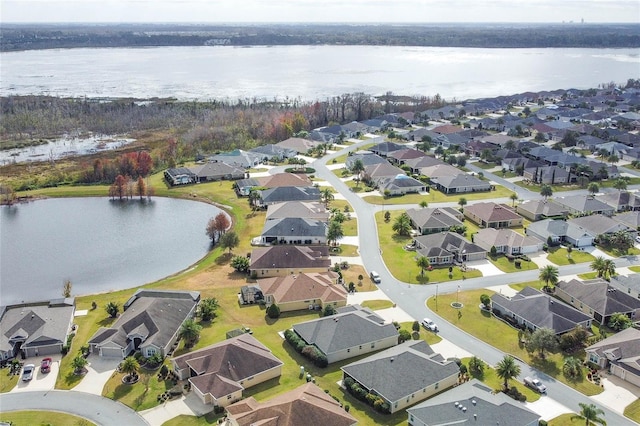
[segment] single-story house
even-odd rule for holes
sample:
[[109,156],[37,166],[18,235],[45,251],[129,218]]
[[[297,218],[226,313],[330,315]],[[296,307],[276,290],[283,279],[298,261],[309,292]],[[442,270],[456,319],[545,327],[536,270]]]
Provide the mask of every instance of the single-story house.
[[628,226],[633,229],[640,231],[640,211],[631,211],[623,213],[613,216],[613,219],[619,222]]
[[363,180],[370,182],[376,186],[389,179],[393,179],[402,174],[406,174],[403,170],[387,162],[383,163],[375,164],[366,166],[362,174]]
[[289,149],[293,150],[300,154],[306,154],[310,149],[314,149],[319,146],[321,142],[300,138],[293,137],[277,143],[276,145],[282,148]]
[[387,157],[391,153],[406,148],[406,146],[392,142],[386,141],[388,142],[382,142],[373,146],[369,148],[369,152],[370,151],[382,157]]
[[275,246],[254,248],[251,254],[250,273],[257,278],[284,276],[292,274],[299,274],[309,272],[325,272],[331,267],[331,260],[329,256],[329,250],[328,246],[305,246],[283,245],[277,245]]
[[443,165],[447,164],[441,161],[441,160],[431,156],[424,156],[422,157],[405,160],[404,165],[408,166],[412,174],[421,174],[423,168],[425,168],[437,165]]
[[601,214],[607,216],[611,216],[615,213],[615,209],[609,205],[596,199],[593,195],[574,195],[576,196],[560,197],[555,198],[556,202],[566,207],[571,215],[578,215]]
[[363,308],[358,305],[339,308],[337,314],[293,325],[292,330],[308,345],[313,345],[325,355],[329,364],[394,346],[398,344],[398,332],[394,325],[386,322],[371,310]]
[[523,172],[523,178],[532,182],[540,184],[565,184],[571,182],[571,173],[565,169],[558,166],[546,166],[540,167],[525,168]]
[[405,211],[411,220],[412,227],[418,231],[421,235],[425,235],[438,232],[449,231],[452,227],[463,226],[463,214],[456,209],[451,207],[445,207],[441,208],[412,208]]
[[628,275],[624,275],[618,274],[611,277],[610,284],[617,289],[640,299],[640,274],[635,273],[631,273]]
[[174,371],[180,380],[188,379],[194,392],[203,404],[224,407],[241,399],[243,394],[243,390],[280,376],[282,371],[283,362],[273,355],[270,350],[250,334],[245,333],[238,336],[174,358],[171,360]]
[[259,197],[256,201],[256,205],[265,208],[272,204],[288,201],[319,201],[321,197],[321,194],[319,189],[313,186],[304,187],[290,186],[283,186],[257,191]]
[[599,214],[595,214],[593,215],[569,219],[567,222],[575,224],[587,230],[588,233],[598,236],[601,235],[610,235],[619,232],[629,232],[633,239],[637,234],[636,228],[631,228],[624,224],[615,220],[610,217]]
[[414,148],[406,148],[390,153],[387,157],[391,162],[399,166],[403,165],[407,160],[425,157],[427,155],[425,152],[418,150]]
[[272,220],[290,217],[294,217],[315,220],[319,220],[325,222],[329,222],[330,213],[324,204],[320,202],[289,201],[280,203],[272,204],[267,207],[266,220]]
[[547,219],[540,221],[531,223],[525,230],[526,234],[540,239],[541,241],[546,242],[550,240],[554,243],[569,243],[578,248],[592,246],[597,235],[591,233],[577,224],[572,222],[558,219]]
[[180,167],[178,168],[170,168],[164,171],[164,176],[166,181],[173,186],[180,185],[195,183],[198,177],[188,168],[184,167]]
[[502,392],[495,393],[493,389],[476,379],[472,380],[431,398],[407,410],[409,426],[462,425],[488,425],[531,426],[538,426],[540,415],[532,411]]
[[345,162],[345,167],[350,170],[352,169],[356,161],[360,160],[364,168],[365,167],[377,164],[388,163],[386,159],[380,156],[369,151],[359,151],[351,155],[348,156]]
[[548,328],[554,330],[557,335],[563,334],[579,326],[590,329],[592,317],[531,287],[526,287],[511,298],[497,292],[491,296],[492,308],[495,313],[519,325],[534,331],[539,328]]
[[217,154],[208,158],[208,161],[225,163],[232,166],[235,166],[246,169],[254,167],[262,163],[263,158],[262,154],[246,151],[240,149],[236,149],[231,151]]
[[200,298],[199,292],[148,290],[138,290],[123,306],[124,311],[110,327],[101,327],[91,338],[88,343],[91,352],[107,357],[125,358],[133,352],[139,350],[144,357],[151,357],[157,354],[166,357],[173,343],[178,341],[178,333],[183,322],[193,316]]
[[285,159],[294,157],[298,154],[296,150],[289,148],[284,147],[273,144],[266,144],[252,149],[249,151],[262,155],[263,162],[270,161],[281,161]]
[[387,179],[381,179],[378,184],[378,187],[380,191],[391,196],[399,196],[411,193],[415,193],[426,192],[427,190],[426,184],[403,173],[395,176],[395,177]]
[[435,185],[437,189],[446,194],[450,194],[467,193],[489,191],[491,190],[491,185],[488,181],[484,181],[475,176],[464,173],[461,173],[456,175],[436,176],[431,176],[431,183]]
[[615,191],[596,196],[597,200],[605,203],[614,208],[616,212],[635,211],[640,211],[640,196],[635,193],[631,193],[627,191]]
[[534,222],[546,219],[559,219],[568,217],[569,209],[551,199],[540,199],[538,200],[528,200],[521,203],[516,206],[516,212],[520,215]]
[[312,181],[306,174],[290,173],[277,173],[277,174],[253,178],[247,178],[236,181],[234,187],[240,196],[248,196],[252,190],[259,189],[267,189],[279,187],[307,187],[312,186]]
[[234,180],[246,178],[247,174],[244,168],[234,165],[232,165],[217,161],[218,162],[208,162],[202,165],[199,165],[189,168],[196,176],[196,182],[203,182],[223,180]]
[[586,360],[594,363],[603,369],[607,369],[612,374],[636,386],[640,387],[640,330],[631,327],[624,330],[594,344],[586,348]]
[[452,232],[442,232],[415,237],[414,241],[417,254],[426,257],[432,265],[443,265],[452,264],[456,262],[465,262],[485,259],[487,255],[487,251],[480,246],[470,242],[460,235]]
[[640,310],[640,299],[628,294],[624,291],[620,291],[603,279],[595,279],[582,281],[575,279],[568,281],[561,281],[557,283],[555,291],[556,296],[581,311],[591,316],[600,323],[608,324],[612,314],[617,313],[621,313],[626,315],[630,318],[635,321]]
[[523,222],[523,218],[516,213],[512,208],[504,204],[499,204],[492,202],[481,202],[464,207],[464,216],[484,228],[505,228],[522,226]]
[[286,218],[266,220],[260,237],[263,244],[302,244],[306,245],[313,244],[327,244],[327,223],[323,221],[311,219],[307,219],[295,217],[290,217]]
[[0,362],[20,356],[30,357],[59,354],[67,341],[67,337],[72,329],[75,310],[75,298],[63,298],[46,301],[0,306]]
[[485,228],[474,234],[472,238],[473,242],[483,248],[489,253],[494,246],[498,254],[514,255],[536,253],[542,250],[544,243],[539,239],[531,236],[523,235],[511,229],[505,229]]
[[321,273],[307,273],[258,279],[257,285],[261,290],[267,307],[275,303],[282,312],[313,309],[323,309],[329,304],[336,308],[346,306],[347,300],[347,293],[344,287],[337,283],[338,276],[333,270]]
[[357,425],[357,420],[340,406],[340,404],[311,381],[290,391],[275,396],[269,400],[259,403],[253,396],[226,407],[227,416],[233,426],[275,425],[336,426],[353,426]]
[[394,413],[411,405],[415,404],[457,384],[460,369],[454,361],[447,361],[439,354],[435,353],[425,341],[415,341],[411,340],[403,343],[342,367],[343,377],[343,383],[349,378],[355,381],[365,390],[382,398],[388,407],[390,413]]

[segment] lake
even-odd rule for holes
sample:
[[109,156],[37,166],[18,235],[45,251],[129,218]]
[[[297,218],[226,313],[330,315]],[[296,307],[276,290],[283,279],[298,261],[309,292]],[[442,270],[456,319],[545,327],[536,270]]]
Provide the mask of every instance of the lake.
[[57,96],[88,97],[132,97],[136,98],[173,97],[180,99],[268,99],[300,98],[304,100],[324,99],[345,93],[361,92],[377,95],[390,91],[396,94],[433,96],[438,93],[447,100],[491,97],[534,91],[575,88],[586,89],[610,82],[624,83],[630,78],[640,78],[640,49],[537,48],[527,49],[494,49],[384,46],[287,46],[257,47],[203,46],[197,47],[118,48],[38,50],[1,53],[2,77],[0,84],[0,95],[44,94]]
[[0,305],[62,297],[62,285],[67,278],[72,281],[73,296],[130,288],[152,282],[187,268],[207,254],[210,240],[205,234],[206,222],[222,210],[210,204],[186,200],[155,197],[150,201],[131,200],[123,203],[103,198],[48,199],[0,208]]

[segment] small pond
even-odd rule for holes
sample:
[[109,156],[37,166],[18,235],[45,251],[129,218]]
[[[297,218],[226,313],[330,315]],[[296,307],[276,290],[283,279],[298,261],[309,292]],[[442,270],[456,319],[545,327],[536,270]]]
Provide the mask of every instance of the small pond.
[[61,297],[64,280],[71,279],[73,296],[130,288],[152,282],[185,269],[206,255],[210,247],[205,231],[208,220],[220,212],[218,208],[209,204],[186,200],[155,197],[150,201],[134,199],[126,202],[113,201],[107,198],[82,198],[48,199],[0,208],[0,305]]

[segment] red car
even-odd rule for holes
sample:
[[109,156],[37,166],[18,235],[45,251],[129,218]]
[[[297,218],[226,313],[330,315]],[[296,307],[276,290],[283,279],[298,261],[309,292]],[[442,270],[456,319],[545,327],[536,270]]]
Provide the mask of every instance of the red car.
[[51,368],[52,360],[51,358],[45,358],[41,361],[41,365],[40,369],[42,373],[49,373]]

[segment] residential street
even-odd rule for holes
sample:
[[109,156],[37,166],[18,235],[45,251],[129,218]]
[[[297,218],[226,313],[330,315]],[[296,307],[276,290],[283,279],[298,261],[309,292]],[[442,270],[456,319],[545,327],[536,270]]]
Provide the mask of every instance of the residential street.
[[87,419],[98,425],[111,426],[149,426],[148,422],[136,412],[123,404],[110,399],[82,392],[70,391],[34,391],[32,392],[8,393],[0,394],[0,411],[36,410],[59,411],[77,415]]
[[[437,293],[452,293],[458,288],[465,290],[529,281],[538,279],[539,271],[535,270],[493,276],[489,278],[482,277],[458,281],[444,282],[437,285],[413,285],[396,281],[386,268],[380,253],[374,213],[384,207],[367,204],[326,167],[326,163],[346,152],[342,150],[315,161],[312,165],[316,170],[316,176],[327,181],[346,198],[358,216],[358,234],[360,239],[359,250],[365,267],[368,271],[375,270],[380,274],[382,281],[380,287],[388,297],[407,313],[417,319],[429,316],[438,323],[441,335],[461,348],[476,355],[493,366],[504,357],[504,353],[464,332],[443,319],[426,307],[425,300]],[[531,368],[521,362],[521,377],[532,376],[540,378],[548,388],[548,398],[551,398],[579,413],[579,403],[596,403],[592,399],[549,377]],[[605,418],[609,424],[622,425],[634,425],[635,423],[610,408],[598,405],[605,411]],[[559,267],[560,276],[575,274],[590,271],[589,264],[578,264]],[[616,266],[621,267],[640,264],[638,257],[616,259]],[[529,194],[518,192],[522,198],[527,199],[540,196],[524,189]],[[350,146],[346,150],[352,151],[369,142],[363,141]],[[383,208],[403,209],[408,207],[395,205]],[[430,204],[430,207],[440,206],[444,204]],[[485,171],[485,176],[493,179]],[[502,180],[496,177],[498,182]]]

